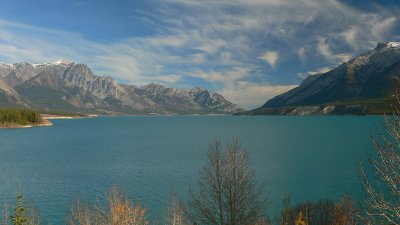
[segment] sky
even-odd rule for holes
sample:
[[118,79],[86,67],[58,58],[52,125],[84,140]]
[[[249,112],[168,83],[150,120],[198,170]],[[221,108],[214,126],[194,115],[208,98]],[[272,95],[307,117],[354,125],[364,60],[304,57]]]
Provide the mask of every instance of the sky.
[[259,107],[269,99],[299,85],[307,76],[327,71],[367,50],[373,49],[378,42],[400,41],[400,1],[394,0],[258,0],[96,0],[0,0],[0,61],[11,63],[23,61],[33,63],[52,62],[62,59],[87,64],[96,75],[111,76],[121,83],[142,85],[154,82],[170,87],[181,88],[203,87],[219,93],[231,101],[247,109]]

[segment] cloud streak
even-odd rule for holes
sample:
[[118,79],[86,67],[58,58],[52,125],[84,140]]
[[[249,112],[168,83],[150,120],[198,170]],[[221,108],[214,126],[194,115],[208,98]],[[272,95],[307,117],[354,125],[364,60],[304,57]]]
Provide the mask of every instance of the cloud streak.
[[263,53],[259,58],[266,62],[270,65],[271,65],[271,67],[275,69],[276,66],[279,58],[279,53],[276,51],[267,51]]
[[369,10],[357,8],[342,1],[330,0],[323,1],[315,0],[219,0],[149,0],[150,9],[136,9],[132,11],[132,18],[151,28],[152,34],[127,36],[121,39],[99,42],[86,37],[78,32],[69,32],[28,25],[0,19],[0,60],[11,62],[26,61],[37,63],[53,61],[63,58],[87,64],[92,67],[97,74],[108,74],[123,82],[141,84],[148,82],[157,82],[176,87],[201,86],[223,93],[229,100],[250,108],[256,107],[262,104],[269,98],[293,87],[308,75],[325,70],[345,61],[365,50],[373,47],[378,42],[399,39],[396,35],[400,29],[398,22],[399,9],[395,7],[371,6]]
[[222,95],[229,99],[235,99],[236,103],[240,105],[245,108],[251,109],[255,106],[259,107],[263,104],[268,100],[276,96],[294,88],[298,85],[273,85],[253,83],[244,81],[242,81],[227,87],[220,91]]

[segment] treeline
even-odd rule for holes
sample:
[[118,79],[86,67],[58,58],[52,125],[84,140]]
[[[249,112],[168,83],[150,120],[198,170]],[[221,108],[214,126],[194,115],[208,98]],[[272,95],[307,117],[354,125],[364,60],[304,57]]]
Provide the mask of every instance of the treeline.
[[27,109],[0,109],[0,126],[7,127],[9,126],[20,125],[40,124],[43,120],[41,115],[39,112]]
[[308,201],[300,203],[294,205],[290,204],[290,196],[284,196],[282,213],[275,219],[273,224],[286,225],[284,224],[303,225],[353,225],[362,224],[359,216],[360,214],[354,202],[349,195],[345,195],[337,202],[329,199],[319,200],[314,202]]

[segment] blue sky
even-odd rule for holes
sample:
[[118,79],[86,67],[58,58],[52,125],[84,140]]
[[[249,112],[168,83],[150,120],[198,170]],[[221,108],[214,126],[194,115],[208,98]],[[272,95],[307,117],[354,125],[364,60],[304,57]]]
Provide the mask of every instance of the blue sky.
[[120,82],[141,85],[152,82],[163,84],[170,87],[185,88],[200,86],[220,93],[230,100],[246,108],[253,108],[261,105],[269,98],[295,87],[307,76],[328,70],[366,50],[374,48],[377,42],[400,41],[400,2],[393,0],[380,1],[352,0],[217,0],[174,0],[118,1],[94,0],[90,1],[58,0],[1,0],[0,15],[0,60],[11,63],[25,61],[34,63],[51,62],[61,59],[84,63],[90,66],[96,75],[110,75]]

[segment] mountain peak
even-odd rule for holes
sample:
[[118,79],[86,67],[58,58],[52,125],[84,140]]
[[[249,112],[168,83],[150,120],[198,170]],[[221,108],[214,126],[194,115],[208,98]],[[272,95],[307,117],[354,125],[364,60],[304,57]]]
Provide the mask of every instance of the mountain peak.
[[144,90],[152,93],[153,94],[159,94],[163,92],[166,88],[162,85],[153,83],[150,83],[150,84],[140,87],[141,90]]
[[390,47],[394,47],[396,48],[400,47],[400,42],[389,42],[386,44]]
[[140,88],[145,89],[151,89],[149,88],[153,89],[156,88],[161,88],[161,89],[165,88],[163,85],[154,83],[150,83],[150,84],[145,85]]
[[61,59],[52,63],[54,65],[62,65],[63,66],[72,64],[74,62],[69,61],[65,59]]
[[7,67],[12,67],[13,65],[14,64],[4,62],[0,62],[0,66]]
[[387,48],[400,48],[400,42],[387,42],[385,43],[378,43],[375,49],[377,50]]
[[74,63],[73,62],[63,59],[50,63],[45,63],[31,64],[34,68],[38,68],[50,66],[61,66],[65,67],[70,65]]
[[32,65],[30,63],[22,61],[22,62],[15,63],[14,65],[17,66],[23,66]]
[[[388,42],[384,43],[378,43],[375,50],[368,51],[335,68],[331,71],[310,77],[305,80],[297,87],[273,98],[269,100],[264,104],[264,108],[294,107],[307,106],[318,106],[348,102],[348,104],[354,104],[359,103],[366,111],[365,107],[382,107],[381,105],[366,105],[365,102],[370,102],[371,99],[386,99],[400,86],[400,75],[398,71],[400,71],[400,42]],[[386,102],[382,100],[382,104]]]
[[191,89],[191,91],[196,92],[201,92],[206,91],[206,90],[200,87],[195,87]]

